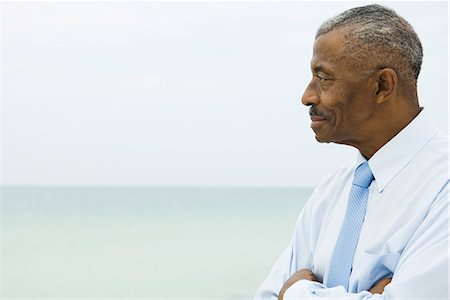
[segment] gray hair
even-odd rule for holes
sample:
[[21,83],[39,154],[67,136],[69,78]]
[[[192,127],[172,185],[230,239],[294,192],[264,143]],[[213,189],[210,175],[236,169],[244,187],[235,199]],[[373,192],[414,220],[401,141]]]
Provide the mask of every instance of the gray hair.
[[316,38],[331,31],[339,29],[345,29],[349,30],[347,46],[351,49],[350,54],[356,52],[361,56],[359,62],[363,63],[369,60],[381,67],[392,67],[399,75],[400,79],[407,81],[411,79],[416,82],[420,72],[423,56],[422,45],[416,33],[410,24],[393,10],[382,6],[374,4],[350,9],[324,22],[317,31]]

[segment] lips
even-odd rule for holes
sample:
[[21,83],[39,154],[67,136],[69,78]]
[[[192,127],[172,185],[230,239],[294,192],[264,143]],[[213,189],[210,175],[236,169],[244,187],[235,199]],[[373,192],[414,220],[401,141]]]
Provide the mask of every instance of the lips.
[[311,128],[315,129],[323,124],[327,121],[327,114],[323,112],[318,111],[316,108],[317,107],[311,106],[309,112],[311,120]]
[[326,124],[327,120],[328,121],[326,117],[317,115],[310,115],[311,123],[310,127],[315,131],[317,131],[321,126]]
[[325,121],[326,119],[325,117],[319,116],[313,116],[315,115],[311,116],[311,121],[314,122]]

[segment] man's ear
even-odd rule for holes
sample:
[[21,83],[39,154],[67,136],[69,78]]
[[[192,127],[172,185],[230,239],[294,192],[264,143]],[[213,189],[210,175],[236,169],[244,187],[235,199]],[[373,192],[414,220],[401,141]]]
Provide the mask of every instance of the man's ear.
[[398,78],[396,73],[393,69],[389,68],[384,68],[377,72],[375,80],[376,82],[375,95],[377,99],[377,103],[381,104],[382,103],[390,99],[397,89],[398,82]]

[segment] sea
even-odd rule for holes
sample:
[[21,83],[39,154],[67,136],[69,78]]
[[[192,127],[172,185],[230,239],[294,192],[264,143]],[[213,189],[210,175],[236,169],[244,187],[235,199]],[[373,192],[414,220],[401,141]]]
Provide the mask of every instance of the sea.
[[290,240],[298,215],[313,190],[305,188],[198,187],[46,187],[6,186],[1,188],[1,299],[251,299]]

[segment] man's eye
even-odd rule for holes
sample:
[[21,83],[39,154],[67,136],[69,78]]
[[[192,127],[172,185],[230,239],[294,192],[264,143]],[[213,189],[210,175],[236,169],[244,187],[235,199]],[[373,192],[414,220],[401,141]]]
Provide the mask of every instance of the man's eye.
[[328,80],[329,79],[319,74],[316,75],[320,82],[323,82]]

